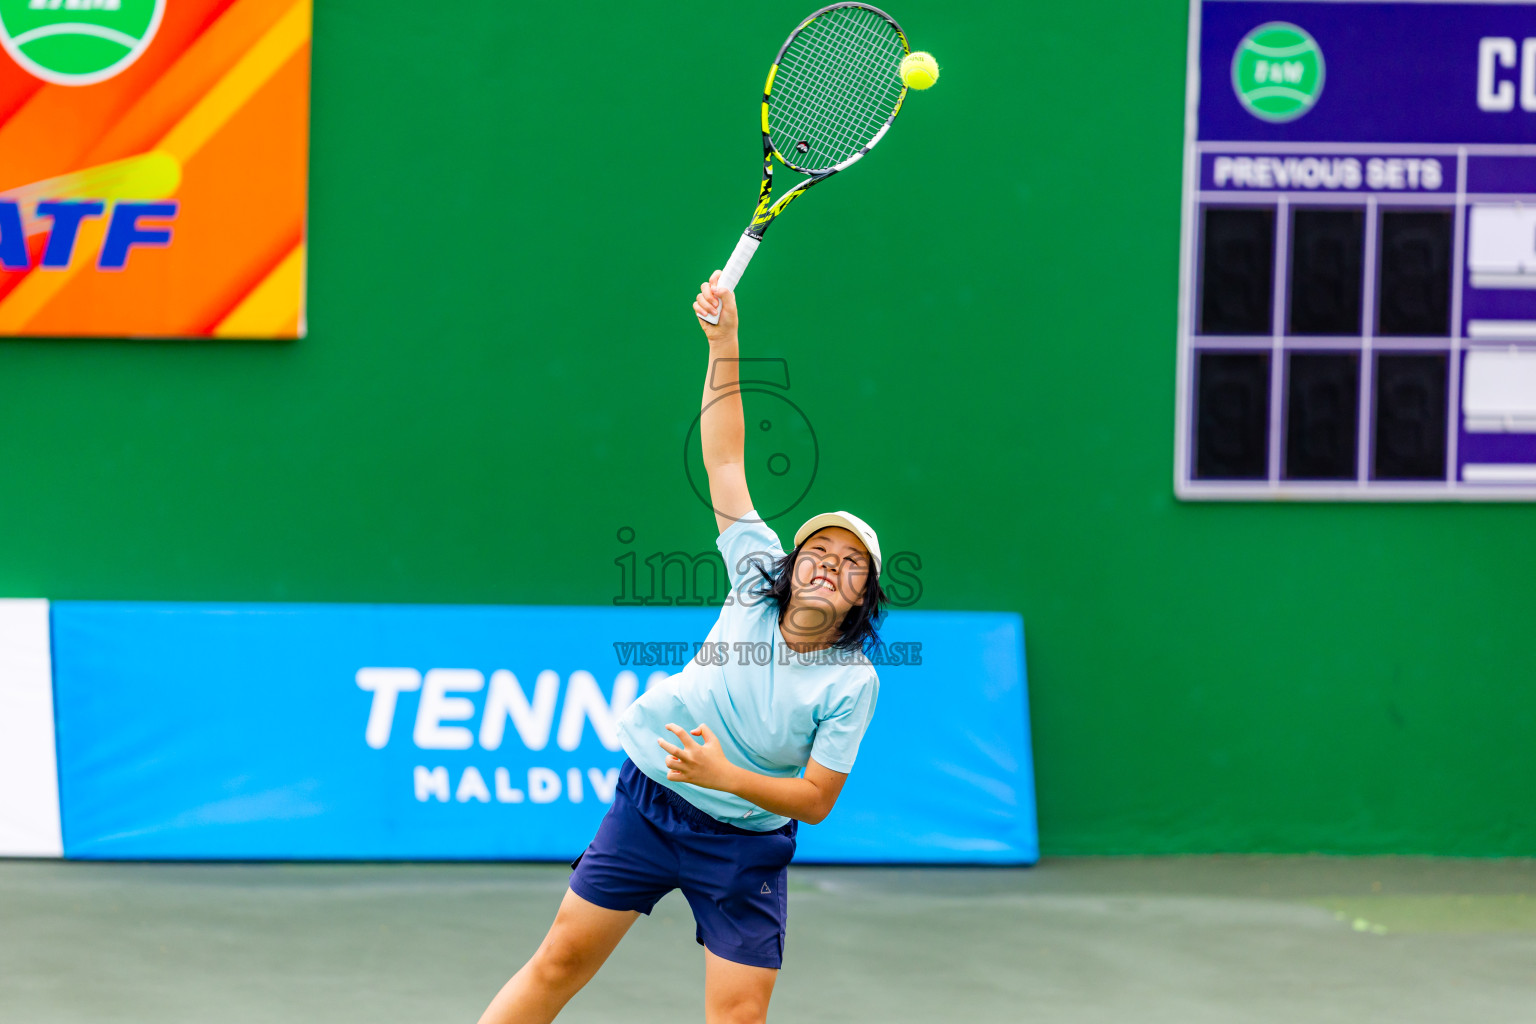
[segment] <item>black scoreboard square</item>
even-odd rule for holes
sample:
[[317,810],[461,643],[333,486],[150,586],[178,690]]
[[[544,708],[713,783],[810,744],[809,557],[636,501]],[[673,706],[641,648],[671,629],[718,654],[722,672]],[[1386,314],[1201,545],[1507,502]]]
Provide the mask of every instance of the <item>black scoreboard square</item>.
[[1289,355],[1286,384],[1284,477],[1288,479],[1349,480],[1357,477],[1357,456],[1359,433],[1359,355],[1355,353],[1297,353]]
[[1448,409],[1448,356],[1444,353],[1379,353],[1376,360],[1375,377],[1373,477],[1383,480],[1442,480],[1446,478]]
[[1384,336],[1450,336],[1453,217],[1450,211],[1412,211],[1388,210],[1381,215],[1378,334]]
[[1334,209],[1297,209],[1292,220],[1289,319],[1289,333],[1295,335],[1359,335],[1361,330],[1365,217],[1363,209]]
[[1195,450],[1195,476],[1204,480],[1248,480],[1268,478],[1269,396],[1269,352],[1203,352],[1199,354],[1196,371]]
[[1202,239],[1200,332],[1206,334],[1233,335],[1270,334],[1273,328],[1272,315],[1274,264],[1275,212],[1273,208],[1237,208],[1213,206],[1205,209]]

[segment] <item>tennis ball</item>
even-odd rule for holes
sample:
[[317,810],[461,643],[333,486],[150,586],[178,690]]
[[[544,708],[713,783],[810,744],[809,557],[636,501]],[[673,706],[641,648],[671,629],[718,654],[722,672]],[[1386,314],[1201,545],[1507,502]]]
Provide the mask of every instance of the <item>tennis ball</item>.
[[899,71],[904,84],[913,89],[922,90],[930,88],[939,79],[940,69],[935,59],[929,52],[917,51],[909,54],[901,60]]

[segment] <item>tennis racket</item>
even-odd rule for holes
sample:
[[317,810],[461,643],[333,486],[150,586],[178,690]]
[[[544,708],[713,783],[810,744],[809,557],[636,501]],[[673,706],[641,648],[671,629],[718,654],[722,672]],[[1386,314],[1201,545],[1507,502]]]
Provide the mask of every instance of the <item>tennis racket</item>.
[[[749,223],[719,278],[717,287],[734,290],[772,221],[799,195],[859,160],[883,138],[900,110],[906,91],[898,66],[910,50],[905,35],[892,17],[869,4],[844,2],[824,7],[806,18],[785,41],[769,70],[762,103],[763,170],[758,203]],[[775,157],[788,168],[809,175],[776,200],[772,199],[773,161]],[[711,324],[718,323],[718,314],[702,318]]]

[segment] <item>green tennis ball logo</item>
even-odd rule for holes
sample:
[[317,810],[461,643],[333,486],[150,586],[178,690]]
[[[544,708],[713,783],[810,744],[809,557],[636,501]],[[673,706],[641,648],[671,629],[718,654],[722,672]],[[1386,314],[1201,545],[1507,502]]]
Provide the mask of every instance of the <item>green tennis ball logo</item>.
[[1315,104],[1323,89],[1325,68],[1322,52],[1314,39],[1303,29],[1291,23],[1270,22],[1251,30],[1239,44],[1232,61],[1232,80],[1235,93],[1245,108],[1256,117],[1269,122],[1286,122],[1301,117]]
[[49,83],[72,86],[90,85],[114,77],[134,62],[149,47],[162,18],[165,0],[0,0],[0,44],[23,69]]

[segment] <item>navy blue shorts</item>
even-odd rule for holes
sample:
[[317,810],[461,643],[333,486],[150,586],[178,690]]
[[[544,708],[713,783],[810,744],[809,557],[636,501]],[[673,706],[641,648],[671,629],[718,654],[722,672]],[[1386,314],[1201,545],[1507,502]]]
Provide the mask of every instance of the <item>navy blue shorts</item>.
[[781,968],[787,912],[787,867],[796,848],[796,820],[772,832],[750,831],[720,821],[694,807],[679,795],[647,777],[626,758],[612,805],[587,850],[574,861],[569,886],[579,897],[605,909],[650,913],[659,898],[680,887],[695,916],[698,941],[720,958],[750,966]]

